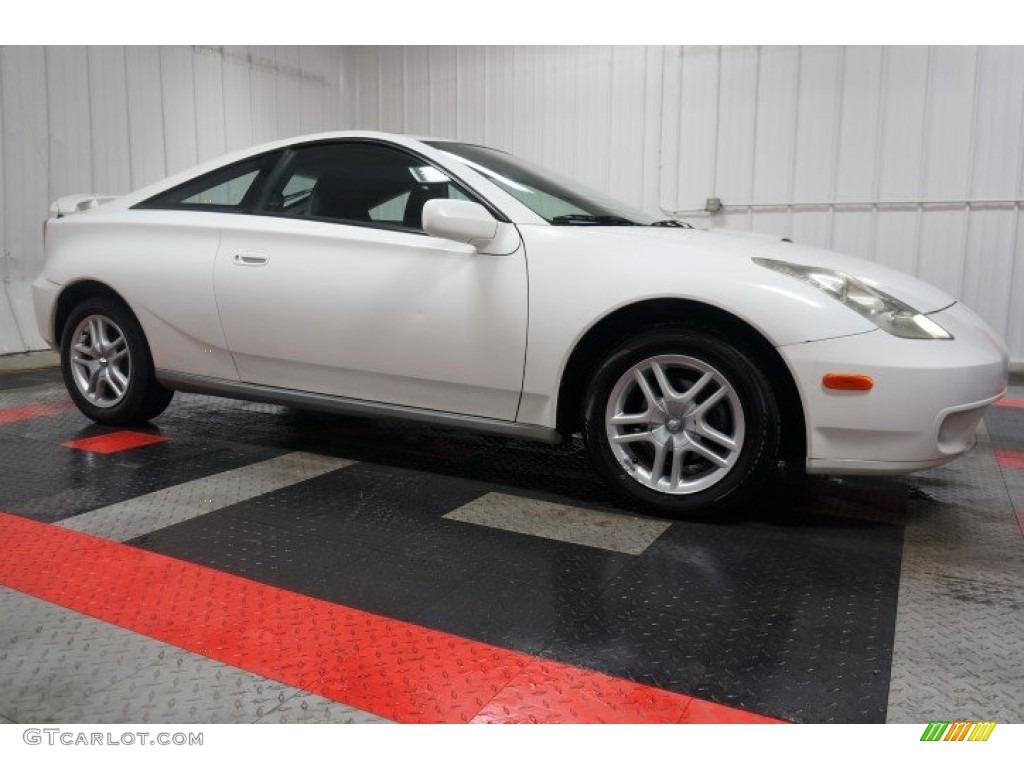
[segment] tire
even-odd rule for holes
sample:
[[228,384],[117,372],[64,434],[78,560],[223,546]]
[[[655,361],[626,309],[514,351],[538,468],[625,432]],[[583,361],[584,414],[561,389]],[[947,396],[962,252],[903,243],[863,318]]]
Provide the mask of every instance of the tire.
[[598,472],[627,499],[659,514],[690,519],[720,519],[747,500],[776,469],[780,450],[781,416],[773,388],[751,354],[740,345],[704,326],[665,326],[637,335],[610,352],[596,367],[584,399],[583,433],[591,459]]
[[93,297],[80,302],[69,315],[62,330],[60,345],[61,369],[68,392],[80,411],[94,421],[106,425],[122,426],[144,423],[161,414],[168,406],[174,393],[156,381],[148,345],[140,325],[132,313],[119,302],[107,297]]

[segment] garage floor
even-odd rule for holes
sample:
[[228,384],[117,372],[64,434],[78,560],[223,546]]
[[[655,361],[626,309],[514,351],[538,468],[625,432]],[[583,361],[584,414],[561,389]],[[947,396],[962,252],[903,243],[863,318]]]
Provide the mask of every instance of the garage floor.
[[730,525],[691,524],[657,519],[611,505],[578,444],[556,448],[393,422],[335,417],[182,394],[150,430],[98,428],[72,408],[56,370],[0,374],[0,722],[436,722],[440,721],[659,722],[925,722],[932,720],[1024,721],[1024,534],[1024,387],[989,411],[977,450],[953,465],[904,479],[815,479],[806,484],[777,483]]

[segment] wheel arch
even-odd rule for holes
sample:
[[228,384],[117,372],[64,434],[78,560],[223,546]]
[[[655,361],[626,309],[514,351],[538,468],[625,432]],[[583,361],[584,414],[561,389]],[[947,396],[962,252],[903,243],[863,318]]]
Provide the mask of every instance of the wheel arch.
[[[136,313],[118,292],[104,282],[88,279],[83,279],[65,286],[55,301],[53,326],[60,350],[62,375],[73,401],[86,416],[100,424],[119,426],[148,422],[164,411],[171,401],[174,391],[163,386],[155,379],[149,342]],[[90,402],[73,379],[68,351],[65,347],[65,331],[76,314],[76,309],[89,300],[108,305],[107,312],[116,311],[120,318],[114,317],[131,352],[131,368],[125,383],[125,392],[117,402],[107,405]]]
[[57,298],[53,315],[53,326],[52,331],[55,342],[59,346],[64,327],[70,314],[79,303],[89,298],[102,297],[110,299],[120,304],[138,323],[138,317],[124,298],[115,290],[105,283],[91,279],[84,279],[79,281],[66,285]]
[[782,357],[767,338],[749,323],[721,308],[698,301],[674,298],[646,300],[620,307],[593,324],[578,341],[568,359],[560,381],[556,419],[557,429],[564,434],[572,434],[580,431],[582,424],[582,406],[589,377],[600,361],[610,350],[640,332],[667,325],[692,323],[708,327],[741,345],[760,364],[775,388],[782,415],[782,455],[788,459],[801,462],[805,459],[807,440],[805,415],[799,391],[792,373]]

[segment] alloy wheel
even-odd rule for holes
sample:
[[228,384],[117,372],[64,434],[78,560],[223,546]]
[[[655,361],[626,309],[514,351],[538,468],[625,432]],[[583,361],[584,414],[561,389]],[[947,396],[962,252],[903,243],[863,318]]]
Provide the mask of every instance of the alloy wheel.
[[612,388],[607,403],[605,418],[606,436],[613,455],[634,480],[655,491],[677,495],[697,493],[713,486],[726,476],[736,463],[743,449],[745,432],[744,412],[735,388],[719,371],[702,360],[685,355],[657,355],[643,360],[624,371]]
[[128,390],[132,373],[132,363],[127,339],[122,329],[108,317],[97,314],[85,316],[77,325],[72,335],[70,361],[72,376],[78,391],[91,403],[102,408],[112,408],[123,400]]

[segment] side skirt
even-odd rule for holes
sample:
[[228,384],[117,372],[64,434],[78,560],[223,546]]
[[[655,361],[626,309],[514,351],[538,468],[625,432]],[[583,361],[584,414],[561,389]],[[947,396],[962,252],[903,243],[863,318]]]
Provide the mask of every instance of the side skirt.
[[341,397],[248,383],[231,381],[161,370],[156,370],[156,378],[164,386],[174,390],[288,406],[300,409],[340,414],[382,418],[396,418],[553,444],[561,443],[562,437],[557,430],[541,426],[500,420]]

